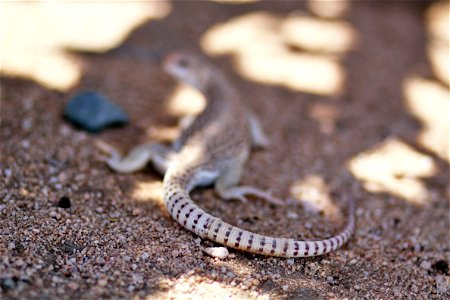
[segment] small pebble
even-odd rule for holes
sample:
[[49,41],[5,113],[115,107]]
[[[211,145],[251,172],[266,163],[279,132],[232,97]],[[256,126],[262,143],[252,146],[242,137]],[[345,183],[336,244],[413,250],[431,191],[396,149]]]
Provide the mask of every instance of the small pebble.
[[298,213],[292,211],[288,211],[287,213],[287,217],[288,219],[292,219],[294,220],[299,218],[299,217]]
[[0,280],[0,285],[5,291],[11,289],[13,289],[15,286],[16,285],[13,279],[9,278],[7,278],[3,280]]
[[150,255],[146,252],[143,252],[141,255],[141,259],[144,260],[148,259]]
[[25,149],[29,149],[31,145],[29,141],[27,140],[23,140],[22,143],[21,142],[23,148]]
[[102,279],[98,281],[98,285],[101,286],[106,286],[107,284],[107,280],[106,279]]
[[132,211],[132,215],[135,216],[137,216],[141,214],[141,209],[139,208],[134,208]]
[[78,289],[78,287],[79,287],[77,283],[73,282],[69,282],[67,286],[69,289],[73,291],[74,290]]
[[105,265],[106,263],[105,259],[101,257],[98,257],[96,260],[96,264],[97,264],[101,266]]
[[423,261],[420,265],[420,267],[426,270],[430,270],[432,265],[431,262],[427,261]]
[[133,275],[132,273],[132,277],[133,283],[138,284],[138,283],[142,283],[143,281],[143,276],[139,274],[134,273]]
[[283,285],[282,288],[283,291],[287,291],[289,287],[288,285]]
[[10,177],[12,174],[12,170],[8,168],[4,170],[4,174],[6,177]]
[[66,209],[66,208],[70,208],[71,206],[71,202],[69,197],[65,196],[63,196],[63,198],[62,196],[58,202],[58,207]]
[[207,247],[209,248],[205,248],[203,251],[212,257],[221,259],[225,259],[229,254],[229,253],[226,247]]

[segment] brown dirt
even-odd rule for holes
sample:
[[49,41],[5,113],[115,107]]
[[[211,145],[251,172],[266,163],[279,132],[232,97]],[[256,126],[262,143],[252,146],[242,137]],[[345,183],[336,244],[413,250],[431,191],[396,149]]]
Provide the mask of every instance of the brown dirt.
[[[171,139],[176,131],[177,118],[167,110],[165,103],[176,85],[158,66],[162,54],[178,48],[200,51],[199,38],[213,25],[227,21],[236,16],[263,10],[282,17],[295,9],[304,9],[304,2],[259,2],[238,5],[203,2],[175,2],[168,17],[140,24],[118,48],[104,53],[93,53],[71,50],[70,56],[83,64],[81,81],[69,91],[57,92],[26,78],[1,75],[1,113],[0,244],[0,299],[97,299],[101,298],[150,299],[183,298],[288,299],[445,299],[449,297],[448,264],[450,257],[448,229],[448,161],[418,141],[425,124],[407,108],[402,89],[405,78],[412,74],[435,81],[426,56],[427,35],[423,16],[427,6],[422,3],[353,3],[346,18],[358,32],[360,40],[357,47],[346,54],[341,63],[347,75],[343,92],[333,96],[316,95],[244,79],[232,66],[232,56],[222,56],[214,59],[243,94],[246,104],[259,115],[272,143],[270,149],[254,152],[247,166],[242,182],[271,190],[279,197],[290,198],[290,188],[295,182],[304,181],[319,185],[316,192],[328,195],[339,208],[345,208],[345,198],[352,197],[357,201],[357,229],[351,240],[342,249],[322,257],[292,260],[259,256],[230,250],[231,255],[224,260],[213,259],[202,252],[202,248],[213,244],[183,229],[169,217],[161,200],[161,177],[151,168],[133,175],[117,175],[105,166],[94,143],[100,140],[110,143],[124,152],[154,136],[160,139]],[[294,202],[287,207],[274,207],[259,200],[247,203],[221,201],[209,188],[194,192],[193,199],[209,212],[227,221],[260,233],[305,239],[327,237],[339,231],[345,219],[310,213]],[[417,153],[436,169],[431,175],[416,174],[419,164],[396,176],[398,180],[405,178],[421,183],[427,195],[422,202],[407,201],[415,198],[396,193],[397,186],[376,192],[368,188],[349,167],[348,162],[362,153],[371,153],[394,140],[408,145],[411,152]],[[68,125],[61,117],[62,108],[74,92],[93,88],[107,95],[127,110],[133,120],[128,127],[108,130],[96,135],[86,134]],[[71,207],[66,209],[56,206],[63,196],[70,197]]]

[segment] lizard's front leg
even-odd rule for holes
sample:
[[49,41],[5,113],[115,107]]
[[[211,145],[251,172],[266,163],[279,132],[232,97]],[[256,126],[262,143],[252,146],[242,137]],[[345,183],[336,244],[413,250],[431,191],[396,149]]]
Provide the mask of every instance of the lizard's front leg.
[[270,144],[270,142],[262,127],[262,126],[257,116],[253,113],[249,111],[247,111],[246,118],[247,116],[248,126],[249,130],[253,148],[263,148],[261,149],[267,148]]
[[105,148],[103,145],[102,150],[106,151],[111,157],[104,159],[110,168],[119,173],[132,173],[143,169],[151,161],[156,170],[162,174],[166,172],[169,163],[169,159],[171,152],[169,148],[161,144],[155,143],[148,143],[139,145],[132,149],[127,156],[123,157],[114,149],[110,147]]

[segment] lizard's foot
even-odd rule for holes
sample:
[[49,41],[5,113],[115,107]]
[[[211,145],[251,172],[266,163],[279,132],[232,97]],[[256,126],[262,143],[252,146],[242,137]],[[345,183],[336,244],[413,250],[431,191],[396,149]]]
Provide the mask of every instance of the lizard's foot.
[[260,190],[260,189],[250,186],[240,186],[236,187],[232,187],[225,189],[218,189],[217,191],[221,198],[225,200],[236,199],[246,203],[248,199],[246,195],[250,195],[255,196],[264,200],[272,204],[280,206],[284,206],[285,205],[284,201],[273,196],[272,196],[270,192]]

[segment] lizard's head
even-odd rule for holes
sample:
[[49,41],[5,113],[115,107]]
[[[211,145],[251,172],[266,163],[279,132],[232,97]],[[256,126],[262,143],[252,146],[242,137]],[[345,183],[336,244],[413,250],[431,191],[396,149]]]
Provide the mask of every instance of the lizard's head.
[[167,55],[163,62],[163,68],[165,71],[176,79],[182,82],[190,85],[200,90],[203,90],[211,76],[212,75],[210,70],[206,64],[195,56],[177,52]]

